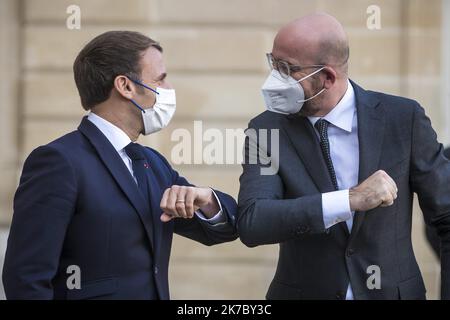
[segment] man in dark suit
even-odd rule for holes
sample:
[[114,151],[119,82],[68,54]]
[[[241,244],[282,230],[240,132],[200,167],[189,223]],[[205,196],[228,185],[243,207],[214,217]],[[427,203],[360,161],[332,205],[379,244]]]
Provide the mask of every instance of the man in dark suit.
[[[277,270],[267,294],[267,299],[425,299],[425,286],[412,248],[411,233],[413,192],[417,193],[427,223],[436,227],[442,241],[442,298],[450,298],[450,162],[444,157],[442,145],[438,143],[430,122],[417,102],[408,99],[365,90],[347,79],[349,50],[346,34],[338,21],[327,14],[313,14],[294,21],[283,27],[275,37],[272,53],[268,55],[272,72],[262,88],[267,110],[250,121],[245,148],[246,154],[238,202],[238,230],[243,243],[251,247],[268,244],[280,244],[280,249]],[[269,166],[276,169],[273,175],[264,170]]]
[[212,245],[237,239],[234,221],[237,205],[230,196],[208,188],[195,187],[173,170],[166,159],[155,150],[135,143],[140,133],[149,134],[166,127],[176,108],[175,92],[167,81],[161,45],[149,38],[137,32],[115,31],[105,33],[95,38],[82,49],[74,63],[74,74],[83,107],[91,112],[82,121],[77,130],[33,151],[25,162],[19,186],[14,198],[14,213],[8,242],[3,274],[3,281],[7,299],[169,299],[168,268],[173,232],[208,245]]

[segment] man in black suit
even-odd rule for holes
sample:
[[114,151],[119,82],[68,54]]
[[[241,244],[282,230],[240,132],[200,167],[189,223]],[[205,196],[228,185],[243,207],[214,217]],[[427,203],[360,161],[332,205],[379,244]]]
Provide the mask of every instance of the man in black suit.
[[236,239],[235,216],[237,205],[232,197],[211,188],[195,187],[173,169],[165,158],[155,150],[135,143],[140,134],[150,134],[164,128],[169,122],[176,109],[175,91],[168,82],[161,45],[141,33],[125,31],[111,31],[97,36],[82,49],[74,63],[74,74],[82,105],[90,113],[82,120],[78,129],[46,145],[35,149],[25,162],[19,186],[14,199],[14,213],[7,248],[3,272],[5,292],[8,299],[169,299],[168,268],[173,232],[211,246]]
[[[277,270],[267,294],[267,299],[425,299],[425,286],[412,248],[411,233],[413,192],[417,193],[426,223],[436,227],[442,241],[442,298],[450,298],[450,162],[446,158],[423,108],[416,102],[408,99],[365,90],[348,79],[348,64],[349,50],[347,37],[339,21],[326,14],[313,14],[294,21],[283,27],[275,37],[272,52],[268,57],[272,71],[262,89],[267,111],[250,121],[245,148],[246,154],[238,202],[238,230],[243,243],[251,247],[268,244],[280,244],[280,250]],[[270,173],[269,167],[277,169]]]

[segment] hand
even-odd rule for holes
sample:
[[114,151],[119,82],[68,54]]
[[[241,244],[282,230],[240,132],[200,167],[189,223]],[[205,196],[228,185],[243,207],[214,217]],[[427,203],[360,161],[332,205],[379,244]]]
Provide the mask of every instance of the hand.
[[393,179],[383,170],[379,170],[356,187],[350,189],[349,193],[350,207],[352,211],[365,211],[373,209],[380,206],[383,207],[391,206],[397,197],[398,189]]
[[173,186],[165,190],[160,203],[160,206],[163,211],[160,221],[167,222],[175,218],[182,218],[189,219],[193,217],[196,210],[201,209],[203,214],[208,218],[210,218],[220,210],[219,206],[211,189],[209,188],[205,188],[186,186],[181,186],[173,185]]

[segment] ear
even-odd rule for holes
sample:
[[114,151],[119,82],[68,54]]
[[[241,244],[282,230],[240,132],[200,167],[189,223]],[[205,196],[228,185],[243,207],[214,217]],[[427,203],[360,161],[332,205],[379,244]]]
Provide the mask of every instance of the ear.
[[136,89],[132,81],[125,76],[121,75],[118,75],[114,80],[114,87],[119,94],[124,98],[128,100],[130,100],[134,98],[136,94]]
[[336,71],[332,68],[327,66],[322,71],[325,77],[324,86],[324,88],[329,89],[333,86],[336,81],[337,75]]

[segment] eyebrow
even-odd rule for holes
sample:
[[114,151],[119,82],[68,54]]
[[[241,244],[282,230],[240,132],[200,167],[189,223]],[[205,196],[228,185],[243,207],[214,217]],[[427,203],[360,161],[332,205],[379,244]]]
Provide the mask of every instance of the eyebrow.
[[291,63],[291,62],[284,59],[278,59],[276,60],[285,62],[291,66],[300,66],[294,63]]
[[276,61],[281,61],[286,63],[291,67],[301,67],[301,66],[294,64],[284,59],[280,59],[275,57],[272,55],[272,58]]
[[167,77],[167,73],[162,73],[157,79],[158,81],[162,81],[163,80]]

